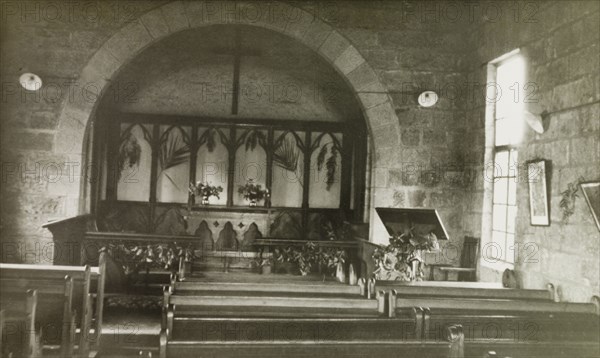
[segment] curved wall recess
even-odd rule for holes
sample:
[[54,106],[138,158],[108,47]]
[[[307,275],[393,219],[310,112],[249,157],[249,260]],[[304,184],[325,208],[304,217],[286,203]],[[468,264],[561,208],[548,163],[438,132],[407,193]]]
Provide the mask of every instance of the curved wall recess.
[[[65,101],[59,120],[58,131],[53,148],[56,154],[82,156],[82,177],[86,177],[85,169],[92,166],[90,162],[88,132],[92,130],[91,120],[99,102],[101,92],[115,75],[141,51],[152,44],[182,30],[213,25],[239,24],[261,27],[286,35],[317,52],[338,72],[358,99],[371,136],[383,133],[392,140],[380,141],[371,141],[371,152],[396,149],[399,143],[399,123],[390,97],[374,71],[354,46],[342,35],[330,25],[322,21],[309,12],[285,3],[270,2],[270,7],[277,10],[263,12],[260,8],[261,4],[240,1],[235,3],[236,13],[241,16],[224,16],[221,12],[208,11],[204,2],[190,2],[174,1],[156,8],[144,14],[119,30],[103,44],[87,63],[78,79],[73,85],[82,90],[80,95]],[[82,185],[79,195],[79,207],[67,215],[90,211],[90,186],[88,180],[81,180]],[[374,154],[371,163],[373,178],[380,174],[386,175],[384,168],[379,168]],[[378,201],[377,194],[379,190],[372,179],[370,208]],[[381,188],[380,201],[387,195],[385,188]]]

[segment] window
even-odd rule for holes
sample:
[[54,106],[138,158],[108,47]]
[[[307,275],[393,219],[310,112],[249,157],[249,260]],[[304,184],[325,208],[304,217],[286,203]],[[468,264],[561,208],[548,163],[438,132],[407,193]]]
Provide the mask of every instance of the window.
[[487,251],[483,253],[492,261],[499,261],[509,264],[514,264],[516,255],[515,240],[517,209],[516,196],[518,180],[517,176],[518,168],[518,151],[517,146],[521,140],[522,134],[523,93],[524,85],[524,59],[517,53],[513,52],[490,64],[488,88],[493,91],[493,96],[488,96],[488,117],[492,117],[487,122],[494,128],[487,133],[494,133],[491,154],[493,161],[493,176],[490,181],[492,186],[491,209],[491,233]]

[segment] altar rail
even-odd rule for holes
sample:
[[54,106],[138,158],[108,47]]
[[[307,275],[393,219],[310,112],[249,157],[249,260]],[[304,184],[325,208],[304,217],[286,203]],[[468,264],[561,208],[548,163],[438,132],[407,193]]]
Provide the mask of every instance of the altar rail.
[[[299,246],[305,244],[308,240],[303,240],[274,237],[261,238],[260,233],[245,246],[245,238],[240,237],[240,233],[236,233],[238,243],[232,247],[220,247],[215,239],[213,245],[205,245],[202,238],[194,235],[175,235],[98,231],[94,215],[82,215],[74,217],[50,222],[42,226],[51,231],[53,235],[54,248],[53,265],[72,265],[93,264],[97,262],[98,253],[101,248],[109,243],[163,244],[176,242],[180,246],[194,245],[196,250],[201,250],[209,255],[211,251],[217,254],[242,250],[262,251],[261,249],[277,246]],[[347,250],[350,257],[357,257],[357,252],[360,248],[359,240],[339,241],[324,241],[314,240],[313,243],[320,247],[339,247]]]

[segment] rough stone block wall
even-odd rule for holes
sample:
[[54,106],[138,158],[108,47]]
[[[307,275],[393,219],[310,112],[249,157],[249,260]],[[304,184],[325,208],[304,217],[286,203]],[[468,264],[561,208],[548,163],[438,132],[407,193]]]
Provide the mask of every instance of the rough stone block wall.
[[[440,210],[454,243],[459,244],[464,234],[482,236],[483,174],[485,139],[485,100],[481,86],[487,81],[484,64],[519,46],[529,61],[528,79],[536,83],[541,108],[549,112],[547,133],[541,135],[528,134],[521,148],[520,162],[539,156],[553,161],[551,227],[530,227],[527,184],[521,183],[518,189],[518,243],[535,242],[539,261],[516,264],[525,287],[542,287],[546,281],[558,284],[567,300],[588,300],[591,293],[598,293],[599,234],[581,197],[569,224],[561,224],[557,204],[566,185],[581,176],[592,181],[600,178],[598,7],[598,1],[512,2],[382,1],[339,1],[333,2],[292,2],[324,21],[310,27],[311,18],[287,26],[287,34],[301,36],[309,47],[320,50],[344,74],[350,85],[359,90],[365,114],[372,118],[372,182],[373,206],[399,207],[434,207]],[[2,100],[0,108],[2,171],[0,236],[3,244],[0,260],[48,262],[34,246],[49,241],[50,234],[40,226],[49,219],[72,216],[85,208],[80,200],[82,152],[72,149],[82,144],[69,141],[86,129],[79,114],[90,108],[75,108],[60,119],[63,107],[75,96],[95,96],[93,89],[74,88],[73,81],[78,80],[88,62],[97,73],[111,73],[144,41],[198,22],[210,21],[200,15],[207,2],[186,3],[187,11],[182,13],[182,3],[153,2],[133,1],[71,2],[3,1],[0,25]],[[22,72],[38,73],[46,85],[39,96],[22,92],[17,80]],[[441,96],[437,105],[429,109],[419,107],[415,98],[422,90],[435,90]],[[20,257],[7,257],[7,243],[12,242],[27,246],[19,248]],[[498,280],[498,274],[482,267],[481,279]],[[380,233],[371,240],[384,243],[386,237]],[[130,30],[127,34],[111,37],[124,27]],[[93,105],[93,101],[80,101],[84,107]],[[104,78],[97,84],[103,86],[111,78]]]
[[[379,145],[373,154],[376,164],[373,169],[375,194],[374,205],[385,207],[418,207],[438,209],[455,246],[460,246],[463,238],[463,210],[466,184],[471,179],[465,177],[465,159],[463,155],[465,144],[461,138],[467,124],[465,112],[466,97],[456,85],[464,83],[468,72],[467,57],[470,52],[470,46],[464,39],[467,21],[466,17],[446,16],[444,1],[420,2],[412,1],[384,2],[343,2],[344,6],[339,7],[330,20],[356,47],[372,67],[391,96],[393,109],[399,120],[399,133],[391,126],[383,126],[373,130],[373,138]],[[416,99],[420,92],[433,89],[441,96],[435,107],[425,108],[419,106]],[[387,242],[385,233],[376,233],[372,240],[379,243]],[[447,262],[457,258],[437,255],[436,260]],[[385,143],[394,143],[399,138],[400,145],[389,146]],[[377,221],[378,217],[372,217],[371,221]]]
[[[128,48],[138,48],[147,38],[193,24],[219,18],[220,2],[186,3],[188,11],[182,16],[178,2],[152,12],[167,2],[108,1],[72,5],[68,2],[55,2],[56,6],[43,2],[3,2],[2,48],[3,53],[1,73],[4,80],[2,115],[2,146],[3,178],[6,184],[2,186],[2,241],[35,244],[48,241],[50,234],[40,227],[46,220],[75,215],[84,207],[79,194],[82,179],[79,175],[82,157],[70,139],[85,129],[78,113],[67,113],[70,119],[64,127],[58,127],[60,113],[71,93],[76,96],[95,96],[94,89],[75,89],[72,80],[86,81],[78,76],[91,58],[100,73],[115,71],[115,60],[128,55]],[[467,45],[463,38],[461,21],[443,19],[439,14],[440,2],[361,2],[347,1],[329,3],[315,2],[293,3],[312,13],[341,34],[327,37],[326,25],[310,26],[302,22],[291,24],[287,31],[301,33],[309,45],[313,44],[346,75],[349,82],[363,92],[359,95],[377,125],[372,131],[378,150],[373,153],[375,206],[418,207],[434,207],[439,208],[454,240],[462,237],[462,211],[465,186],[461,183],[462,147],[460,136],[465,124],[463,100],[442,95],[438,106],[424,110],[416,104],[417,93],[427,89],[442,90],[467,74],[465,58]],[[37,72],[44,80],[45,85],[39,99],[21,91],[16,78],[25,71]],[[106,43],[112,56],[103,51],[103,62],[98,64],[98,49]],[[353,49],[344,51],[350,43],[371,66],[364,65]],[[124,36],[110,37],[125,26],[131,30]],[[208,5],[217,11],[216,15],[207,16]],[[443,178],[449,163],[451,180]],[[372,77],[377,75],[383,87],[374,84]],[[400,118],[400,123],[390,123],[393,114]],[[97,86],[104,86],[110,78],[105,78]],[[387,240],[384,235],[374,240],[381,242]],[[92,101],[82,101],[87,108]],[[31,261],[32,257],[21,257],[25,261]]]
[[[116,31],[151,8],[159,6],[161,2],[113,2],[91,1],[87,2],[1,1],[0,6],[0,73],[2,80],[0,111],[2,177],[1,188],[0,261],[22,261],[42,263],[52,263],[51,233],[40,226],[49,220],[77,215],[80,209],[79,193],[81,181],[82,153],[72,153],[58,148],[66,148],[71,145],[72,131],[84,131],[84,123],[75,121],[68,127],[58,128],[61,111],[67,101],[72,101],[78,96],[96,96],[72,85],[97,49]],[[20,75],[25,72],[32,72],[42,77],[43,87],[39,92],[28,92],[22,89],[18,81]],[[99,88],[100,84],[91,82],[92,90]]]
[[[522,167],[527,160],[542,158],[552,161],[553,171],[549,174],[551,225],[547,227],[530,226],[528,182],[520,179],[517,191],[518,213],[516,239],[517,254],[515,268],[524,288],[543,288],[548,281],[558,286],[563,299],[571,301],[588,301],[592,295],[599,293],[600,253],[600,233],[581,194],[576,203],[574,215],[564,224],[559,206],[562,191],[582,177],[589,181],[600,180],[600,54],[599,50],[600,24],[599,1],[555,1],[547,2],[493,3],[504,16],[496,21],[474,24],[470,41],[475,44],[469,81],[484,83],[487,69],[480,66],[519,47],[527,62],[527,83],[535,84],[533,97],[540,109],[549,113],[544,119],[545,133],[537,134],[529,128],[519,149],[519,162]],[[477,144],[465,153],[465,158],[481,160],[485,141],[485,102],[482,91],[468,106],[467,115],[470,125],[466,133],[467,140]],[[481,234],[481,217],[490,221],[489,215],[482,212],[483,185],[477,183],[472,188],[464,219],[466,233]],[[498,280],[502,273],[482,265],[480,275],[482,280]]]

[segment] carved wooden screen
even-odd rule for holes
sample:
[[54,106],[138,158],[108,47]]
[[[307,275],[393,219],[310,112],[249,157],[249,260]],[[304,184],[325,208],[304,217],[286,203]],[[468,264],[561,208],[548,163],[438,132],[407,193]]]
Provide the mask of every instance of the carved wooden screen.
[[[237,121],[200,118],[134,114],[120,114],[112,117],[103,138],[105,147],[97,148],[99,152],[106,153],[107,168],[112,168],[116,175],[106,174],[106,180],[99,181],[106,188],[100,190],[96,207],[101,220],[108,220],[104,227],[117,230],[174,233],[185,233],[182,221],[187,210],[265,214],[270,230],[265,236],[314,239],[324,227],[337,226],[345,220],[354,220],[361,217],[361,204],[364,193],[365,140],[363,129],[346,123],[261,121],[251,124],[241,124]],[[208,206],[199,205],[189,193],[189,184],[198,181],[224,188],[218,198],[212,197]],[[270,200],[259,201],[257,207],[251,208],[237,190],[250,179],[270,191]],[[135,212],[144,212],[145,217],[135,221],[136,225],[119,222],[127,210],[130,217]],[[164,220],[173,221],[173,228],[166,224]]]

